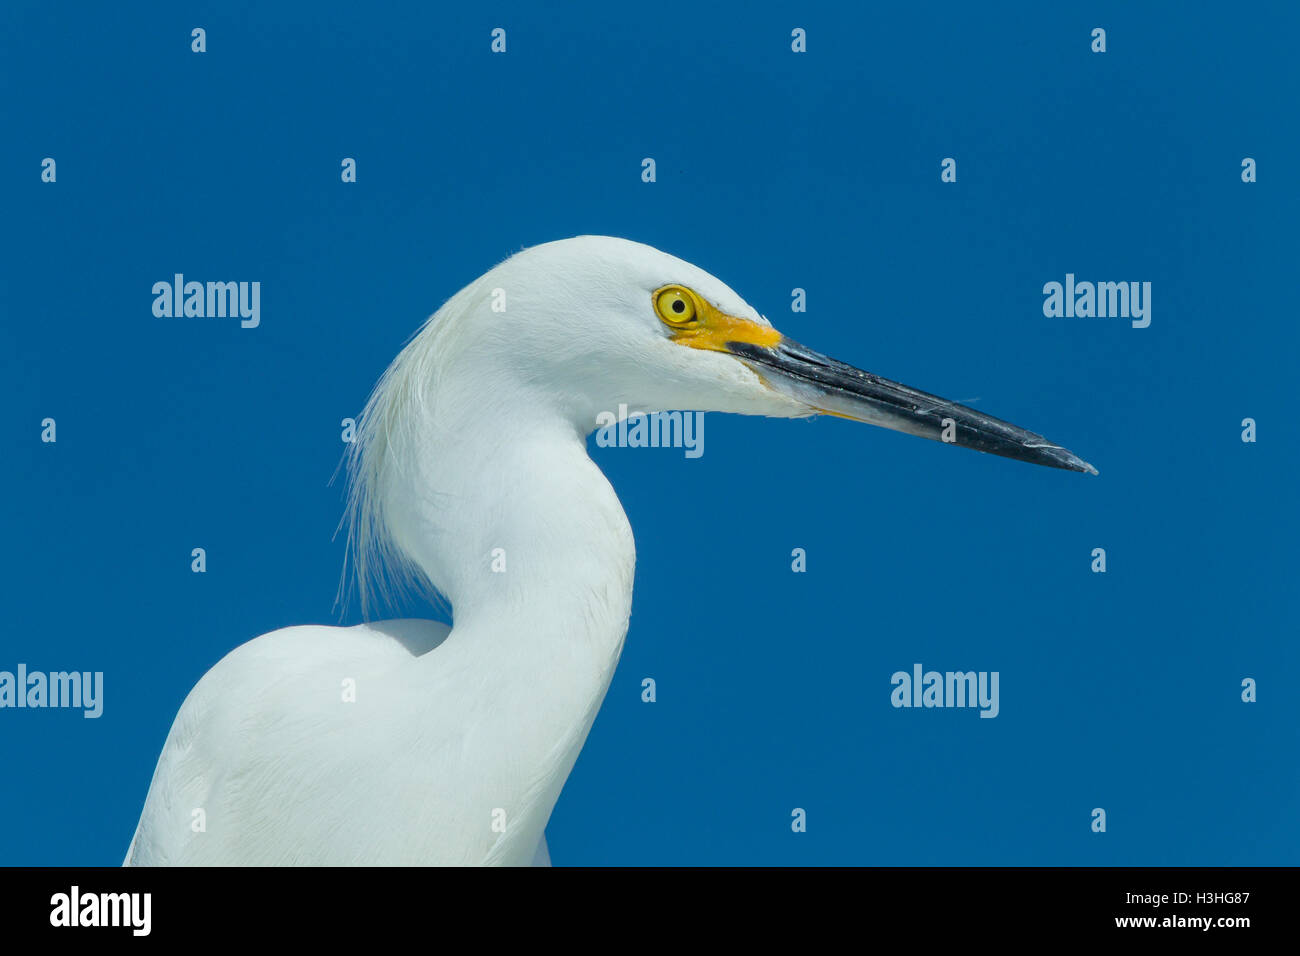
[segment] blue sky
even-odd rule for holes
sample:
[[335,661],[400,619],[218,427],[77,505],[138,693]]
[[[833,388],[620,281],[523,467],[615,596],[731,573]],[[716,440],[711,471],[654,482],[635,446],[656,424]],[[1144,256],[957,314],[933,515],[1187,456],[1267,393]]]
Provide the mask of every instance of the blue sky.
[[[518,248],[575,234],[610,234],[648,242],[717,274],[792,337],[850,362],[1042,432],[1098,466],[1099,478],[1038,468],[832,419],[798,422],[707,416],[705,453],[592,447],[626,507],[639,547],[634,611],[622,663],[547,833],[556,864],[1300,864],[1295,558],[1295,233],[1295,7],[1265,5],[1247,16],[1180,5],[890,5],[877,9],[768,4],[635,6],[510,4],[412,9],[367,4],[66,6],[14,2],[0,11],[2,270],[0,274],[0,412],[7,440],[0,668],[104,671],[105,713],[0,709],[0,864],[117,864],[126,850],[167,728],[193,682],[235,645],[289,623],[331,623],[340,569],[340,429],[405,340],[449,295]],[[151,286],[174,275],[261,281],[261,325],[154,318]],[[930,669],[999,671],[1001,713],[890,707],[890,674],[919,662]],[[1044,317],[1042,286],[1070,273],[1082,280],[1152,282],[1152,322]],[[341,158],[357,158],[358,182],[340,183]],[[191,548],[206,548],[208,572],[190,573]],[[507,54],[488,52],[496,26],[507,29]],[[942,158],[957,159],[957,183],[940,183]],[[1090,52],[1092,28],[1107,29],[1107,53]],[[207,29],[207,53],[190,52],[194,26]],[[1243,157],[1258,161],[1258,183],[1241,182]],[[793,807],[808,810],[808,832],[791,832]],[[790,312],[792,288],[807,289],[807,312]],[[807,30],[807,53],[790,51],[792,28]],[[807,549],[808,572],[791,573],[794,547]],[[1240,441],[1244,417],[1257,419],[1258,442]],[[42,158],[57,160],[57,182],[41,183]],[[40,442],[45,417],[57,420],[57,444]],[[642,158],[656,158],[657,182],[641,182]],[[1245,677],[1258,681],[1258,702],[1240,701]],[[645,676],[658,682],[654,705],[639,699]],[[1106,808],[1107,833],[1091,832],[1094,807]],[[1107,550],[1107,573],[1089,570],[1096,547]],[[392,616],[432,614],[414,602]]]

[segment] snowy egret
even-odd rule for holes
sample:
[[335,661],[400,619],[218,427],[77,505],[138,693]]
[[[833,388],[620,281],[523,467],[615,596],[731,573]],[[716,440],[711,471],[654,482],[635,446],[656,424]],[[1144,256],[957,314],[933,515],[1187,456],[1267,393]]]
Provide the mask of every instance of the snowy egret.
[[630,414],[683,409],[784,417],[831,414],[1028,462],[1095,474],[1090,465],[1039,435],[823,356],[786,338],[727,286],[699,268],[643,244],[608,237],[581,237],[535,246],[508,259],[452,297],[407,345],[383,376],[365,407],[350,460],[349,551],[368,611],[367,583],[403,574],[438,590],[452,604],[454,629],[430,621],[397,620],[345,628],[309,625],[273,631],[233,650],[204,676],[186,697],[164,745],[126,862],[132,864],[521,864],[550,862],[543,831],[610,683],[628,627],[634,566],[633,534],[612,488],[586,452],[599,414],[624,405]]

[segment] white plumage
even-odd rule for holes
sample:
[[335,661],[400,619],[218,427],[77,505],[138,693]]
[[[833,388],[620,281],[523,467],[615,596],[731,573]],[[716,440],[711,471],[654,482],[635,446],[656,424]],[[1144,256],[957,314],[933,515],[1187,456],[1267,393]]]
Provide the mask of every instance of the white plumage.
[[587,455],[585,439],[602,411],[697,409],[795,418],[826,411],[937,438],[940,416],[958,416],[960,444],[1077,471],[1091,468],[1035,435],[836,363],[788,342],[726,285],[689,263],[625,239],[584,237],[533,247],[506,261],[452,297],[408,344],[381,380],[365,409],[350,466],[350,550],[365,610],[372,606],[371,586],[405,576],[446,596],[454,612],[454,629],[430,621],[396,620],[344,628],[310,625],[271,632],[235,649],[203,676],[185,701],[164,744],[126,864],[523,864],[548,861],[543,830],[609,686],[628,626],[634,566],[633,534],[611,486]]

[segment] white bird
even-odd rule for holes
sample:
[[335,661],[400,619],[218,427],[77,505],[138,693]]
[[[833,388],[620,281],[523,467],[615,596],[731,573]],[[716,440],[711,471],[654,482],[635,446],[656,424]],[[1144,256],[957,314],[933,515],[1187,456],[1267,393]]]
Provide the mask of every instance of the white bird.
[[635,558],[632,529],[609,483],[587,454],[586,441],[602,412],[713,411],[781,417],[833,414],[1033,463],[1096,473],[1091,466],[1041,436],[827,358],[785,338],[724,283],[693,265],[640,243],[608,237],[581,237],[535,246],[506,260],[452,297],[405,347],[381,379],[364,409],[350,462],[349,549],[368,610],[367,583],[405,574],[448,598],[455,625],[400,619],[345,628],[309,625],[270,632],[229,652],[192,689],[174,721],[157,765],[125,864],[548,864],[544,828],[610,684],[628,628]]

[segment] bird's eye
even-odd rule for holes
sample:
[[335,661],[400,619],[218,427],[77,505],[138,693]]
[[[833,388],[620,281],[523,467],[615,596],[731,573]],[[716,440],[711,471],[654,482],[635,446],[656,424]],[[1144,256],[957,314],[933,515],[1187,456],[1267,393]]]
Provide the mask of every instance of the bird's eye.
[[657,291],[655,299],[656,311],[662,320],[671,325],[681,326],[691,323],[696,319],[697,311],[692,293],[680,286],[669,286]]

